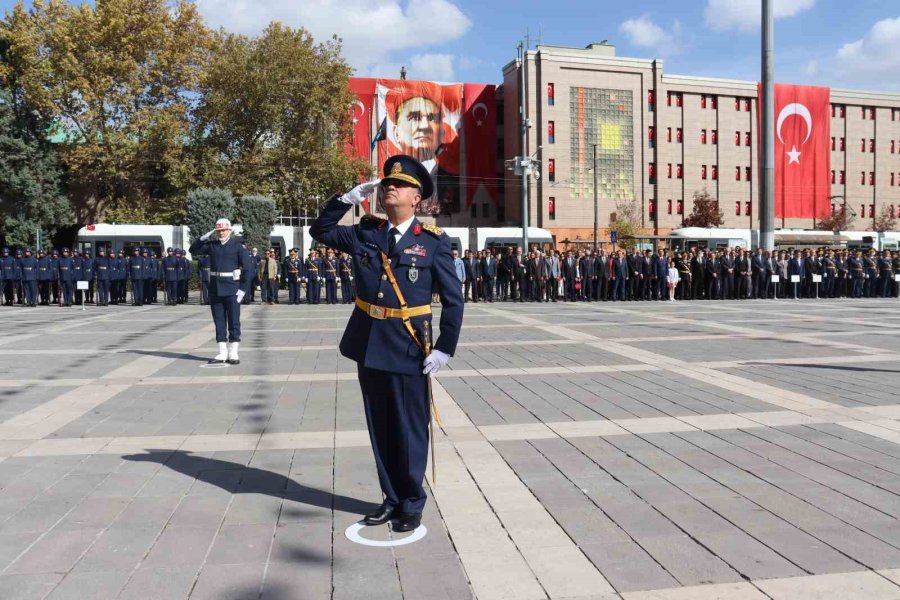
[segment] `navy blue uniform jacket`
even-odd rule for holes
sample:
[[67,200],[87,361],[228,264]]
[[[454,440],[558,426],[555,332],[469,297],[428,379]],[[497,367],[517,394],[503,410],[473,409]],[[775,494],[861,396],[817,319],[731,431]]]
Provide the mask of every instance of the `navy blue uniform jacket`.
[[[455,352],[462,323],[464,302],[452,259],[450,238],[444,233],[437,234],[424,229],[415,218],[389,256],[395,277],[409,307],[430,305],[433,286],[439,292],[442,305],[440,333],[432,347],[452,356]],[[347,252],[353,257],[357,297],[372,304],[393,308],[401,307],[391,284],[383,278],[381,252],[388,253],[388,233],[391,226],[383,219],[366,217],[354,226],[337,226],[339,221],[351,207],[334,195],[324,206],[310,230],[312,237],[321,244]],[[356,306],[351,316],[340,345],[341,354],[368,368],[409,375],[421,374],[425,354],[412,340],[401,320],[397,318],[375,320]],[[410,319],[421,341],[424,321],[431,321],[431,314]],[[414,264],[417,272],[416,280],[411,282],[410,273]]]
[[[198,238],[190,247],[189,251],[192,255],[203,254],[208,255],[211,272],[209,291],[210,297],[220,297],[232,295],[236,295],[238,290],[243,290],[245,294],[249,293],[255,273],[250,252],[232,235],[224,245],[215,237],[205,242]],[[216,273],[230,273],[237,269],[241,269],[240,280],[235,280],[232,276],[222,277]]]

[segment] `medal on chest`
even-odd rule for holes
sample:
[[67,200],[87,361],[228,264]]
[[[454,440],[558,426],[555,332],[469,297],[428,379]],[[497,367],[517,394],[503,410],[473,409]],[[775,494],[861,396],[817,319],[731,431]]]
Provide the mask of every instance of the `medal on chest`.
[[414,256],[412,259],[412,263],[408,271],[408,278],[411,283],[416,283],[419,274],[416,265],[416,261]]

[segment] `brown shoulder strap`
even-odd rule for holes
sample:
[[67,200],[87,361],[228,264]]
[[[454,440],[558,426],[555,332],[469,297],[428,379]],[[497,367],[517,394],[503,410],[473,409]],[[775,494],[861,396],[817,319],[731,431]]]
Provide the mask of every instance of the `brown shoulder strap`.
[[[395,293],[401,309],[406,309],[408,305],[391,268],[390,259],[384,252],[380,252],[381,256],[383,269]],[[425,347],[418,338],[409,318],[406,317],[402,319],[403,323],[414,343],[427,354]]]

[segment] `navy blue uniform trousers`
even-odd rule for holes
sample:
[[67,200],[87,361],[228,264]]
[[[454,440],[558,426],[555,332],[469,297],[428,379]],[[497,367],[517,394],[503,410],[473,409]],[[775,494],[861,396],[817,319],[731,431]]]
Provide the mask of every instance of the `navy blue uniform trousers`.
[[428,454],[428,425],[430,418],[430,410],[426,376],[420,374],[406,375],[371,369],[358,365],[358,374],[364,402],[366,418],[381,488],[386,495],[385,502],[405,512],[423,512],[427,497],[422,484],[426,469]]
[[237,301],[236,295],[229,295],[225,296],[215,296],[210,298],[210,305],[215,327],[217,342],[239,342],[241,337],[240,322],[240,305]]

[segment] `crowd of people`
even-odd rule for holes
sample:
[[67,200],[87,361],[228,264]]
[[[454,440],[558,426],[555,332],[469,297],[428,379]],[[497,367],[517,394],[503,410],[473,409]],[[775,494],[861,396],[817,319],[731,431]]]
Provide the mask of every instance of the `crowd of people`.
[[463,258],[454,250],[457,271],[467,302],[492,301],[547,302],[565,301],[720,300],[782,298],[852,298],[895,297],[900,290],[895,274],[900,275],[900,256],[897,252],[869,250],[797,249],[770,251],[750,251],[737,247],[714,250],[693,248],[686,251],[667,250],[569,251],[564,252],[532,250],[525,254],[520,249],[465,251]]
[[[525,254],[517,247],[453,253],[456,272],[467,302],[514,301],[522,302],[675,300],[771,298],[851,298],[896,297],[900,291],[900,254],[891,251],[818,249],[763,251],[749,251],[739,247],[717,250],[693,248],[687,251],[659,250],[577,251],[533,250]],[[0,249],[0,290],[3,304],[68,306],[84,304],[158,304],[161,294],[168,305],[185,304],[190,298],[192,276],[196,270],[200,304],[208,304],[209,262],[206,256],[198,256],[195,265],[180,248],[168,248],[161,258],[150,248],[134,248],[131,253],[96,251],[97,256],[68,249],[32,253],[29,247],[14,253],[7,248]],[[352,304],[355,300],[352,256],[327,249],[311,250],[304,260],[296,247],[282,260],[274,247],[260,253],[253,247],[254,283],[243,305],[259,300],[266,304]]]

